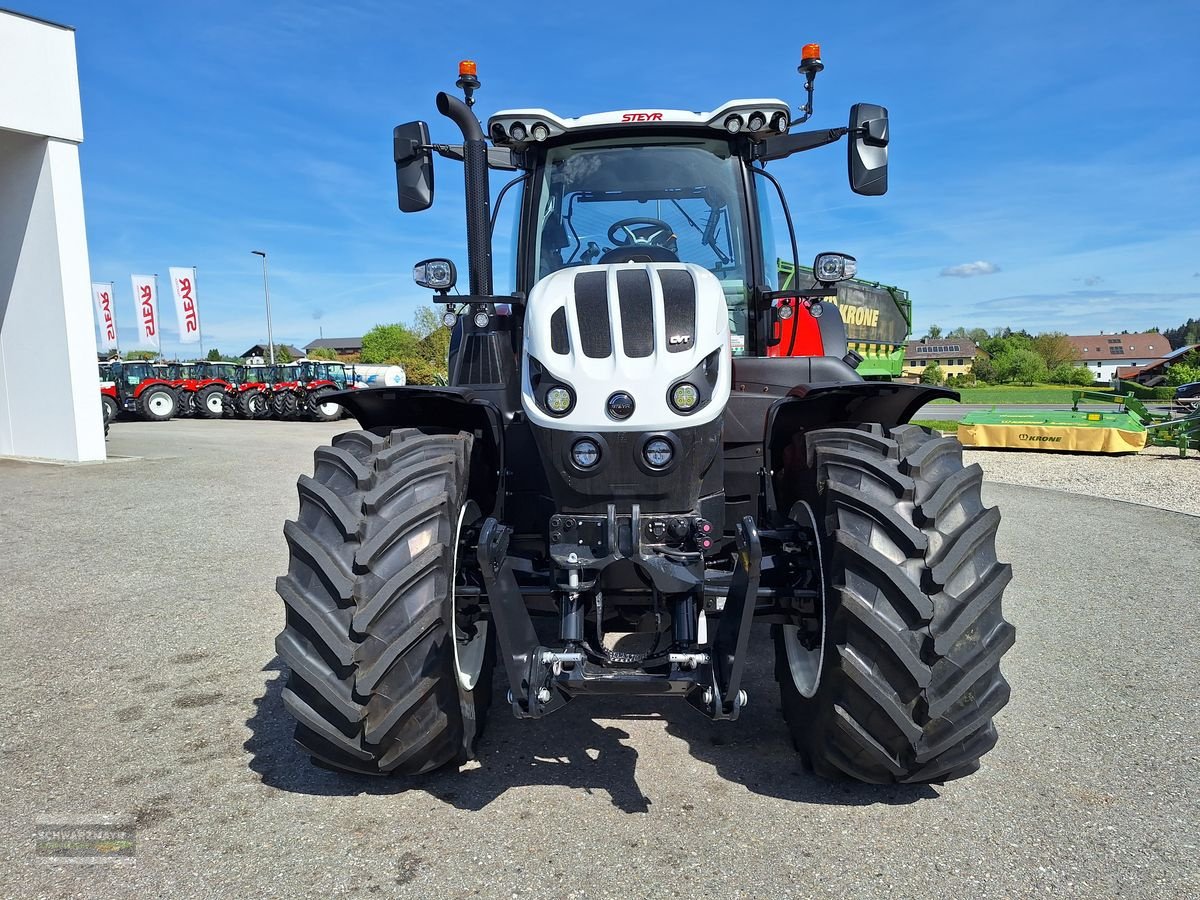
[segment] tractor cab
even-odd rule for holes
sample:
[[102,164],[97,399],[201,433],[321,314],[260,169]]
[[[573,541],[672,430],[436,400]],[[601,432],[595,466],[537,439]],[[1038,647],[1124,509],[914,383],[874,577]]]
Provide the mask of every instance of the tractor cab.
[[235,379],[238,384],[249,385],[266,385],[268,380],[267,377],[267,366],[244,365],[237,367]]
[[233,363],[206,361],[197,361],[192,366],[193,378],[198,381],[220,381],[231,382],[236,380],[238,365]]
[[333,385],[340,389],[347,389],[347,378],[345,365],[339,362],[334,362],[311,360],[304,360],[299,364],[298,375],[298,381],[310,387],[323,384]]

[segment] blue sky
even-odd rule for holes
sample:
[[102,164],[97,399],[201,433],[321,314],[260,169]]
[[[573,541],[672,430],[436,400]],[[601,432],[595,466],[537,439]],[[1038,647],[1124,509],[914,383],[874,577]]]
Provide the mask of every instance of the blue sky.
[[[404,217],[396,211],[390,135],[392,125],[415,118],[429,119],[435,140],[452,141],[455,129],[432,109],[435,91],[453,88],[458,58],[475,58],[484,84],[476,109],[483,118],[498,107],[543,106],[569,116],[616,107],[710,109],[734,97],[779,96],[797,105],[803,98],[796,67],[803,42],[821,41],[826,68],[817,82],[815,128],[843,124],[848,106],[861,99],[889,106],[892,128],[890,193],[882,198],[857,197],[846,185],[844,144],[820,149],[774,165],[800,227],[802,260],[825,248],[856,254],[862,276],[906,287],[914,300],[918,334],[930,323],[1088,332],[1173,326],[1200,314],[1200,127],[1194,96],[1200,73],[1200,9],[1182,2],[1089,2],[769,3],[557,4],[552,21],[535,6],[304,2],[100,3],[10,0],[19,10],[76,27],[86,139],[81,149],[92,278],[116,283],[119,315],[132,326],[131,272],[165,272],[169,265],[196,266],[206,346],[234,352],[265,338],[260,264],[250,249],[269,251],[275,338],[301,344],[318,336],[358,335],[379,322],[408,321],[429,296],[411,284],[411,262],[433,255],[463,256],[464,233],[460,166],[438,159],[438,204],[426,213]],[[169,321],[166,351],[176,348]]]

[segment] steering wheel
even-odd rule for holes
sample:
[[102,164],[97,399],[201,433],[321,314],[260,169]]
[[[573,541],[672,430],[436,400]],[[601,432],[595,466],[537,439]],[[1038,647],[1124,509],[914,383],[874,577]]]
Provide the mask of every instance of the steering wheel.
[[649,217],[631,217],[614,222],[608,229],[607,236],[616,248],[641,247],[659,247],[674,253],[678,247],[673,226],[662,220]]

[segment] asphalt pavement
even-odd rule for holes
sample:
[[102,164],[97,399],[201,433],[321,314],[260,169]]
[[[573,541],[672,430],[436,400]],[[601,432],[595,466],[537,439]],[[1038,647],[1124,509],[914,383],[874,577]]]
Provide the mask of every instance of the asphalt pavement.
[[[1001,507],[1000,551],[1016,573],[1004,605],[1019,637],[1004,666],[1014,699],[998,719],[1002,739],[976,775],[940,786],[882,787],[826,783],[802,772],[786,737],[764,633],[749,678],[749,705],[737,723],[712,724],[680,702],[579,700],[544,721],[518,722],[497,703],[476,764],[461,772],[397,781],[340,776],[316,768],[294,747],[280,695],[284,672],[272,645],[284,617],[272,583],[286,564],[281,522],[295,513],[294,477],[310,468],[312,447],[349,425],[220,421],[116,422],[109,452],[139,458],[72,468],[0,461],[3,653],[0,657],[0,798],[0,897],[920,897],[1195,897],[1200,895],[1200,633],[1195,628],[1200,518],[1091,497],[999,484],[987,487],[986,498]],[[137,822],[134,865],[67,865],[35,859],[32,834],[37,816],[125,815]]]

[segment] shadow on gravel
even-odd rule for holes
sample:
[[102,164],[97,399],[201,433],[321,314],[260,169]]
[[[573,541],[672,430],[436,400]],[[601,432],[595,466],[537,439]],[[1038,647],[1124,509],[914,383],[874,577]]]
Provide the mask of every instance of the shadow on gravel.
[[[392,794],[418,790],[460,809],[481,810],[513,787],[560,786],[608,796],[615,807],[627,813],[647,813],[654,801],[641,789],[635,776],[639,754],[620,722],[636,720],[665,721],[667,734],[684,742],[693,758],[714,768],[718,776],[758,794],[795,802],[851,806],[879,804],[901,805],[939,796],[931,786],[881,786],[828,782],[803,771],[782,718],[768,652],[765,659],[750,665],[747,689],[751,700],[736,723],[713,723],[681,702],[648,698],[580,699],[545,719],[519,721],[509,714],[504,698],[506,686],[502,668],[495,673],[496,691],[487,729],[478,747],[480,765],[457,772],[447,770],[420,778],[378,778],[337,773],[315,766],[292,740],[293,723],[280,698],[287,675],[286,664],[274,657],[262,671],[279,674],[267,681],[254,715],[246,722],[252,733],[243,748],[253,756],[249,766],[269,786],[291,792],[318,795]],[[675,797],[689,789],[686,774],[668,788]]]

